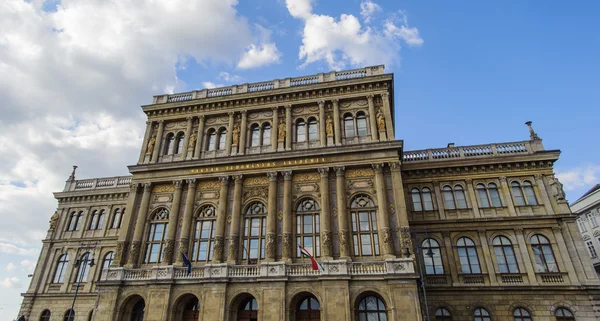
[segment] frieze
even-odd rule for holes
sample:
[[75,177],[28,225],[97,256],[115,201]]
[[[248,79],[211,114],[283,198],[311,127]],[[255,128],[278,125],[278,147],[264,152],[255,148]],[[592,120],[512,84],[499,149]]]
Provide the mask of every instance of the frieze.
[[249,177],[245,179],[243,184],[246,186],[265,185],[269,184],[268,183],[268,178],[265,176],[257,176],[253,177]]
[[208,192],[201,192],[197,193],[197,199],[215,199],[219,197],[219,192],[217,191],[212,191]]
[[347,188],[350,189],[364,189],[373,188],[374,184],[372,179],[364,179],[362,180],[349,180],[347,183]]
[[171,184],[165,184],[161,185],[158,185],[154,187],[153,186],[152,192],[155,193],[171,193],[175,191],[175,186]]
[[189,174],[215,173],[220,172],[235,171],[239,170],[252,169],[260,169],[282,167],[286,166],[303,165],[317,164],[326,162],[328,158],[322,157],[313,157],[309,158],[304,158],[292,160],[283,160],[264,162],[251,163],[236,165],[215,166],[211,167],[205,167],[193,169],[190,170]]
[[368,101],[365,99],[359,99],[355,100],[342,102],[339,104],[340,109],[347,109],[351,108],[364,107],[368,105]]
[[352,169],[346,170],[346,177],[348,178],[361,177],[373,177],[374,173],[373,169],[369,168],[363,168],[359,169]]
[[305,172],[307,173],[302,173],[294,174],[293,177],[293,181],[296,182],[306,182],[319,181],[320,179],[319,173],[315,172]]
[[153,199],[153,203],[165,203],[172,202],[173,196],[171,195],[166,195],[162,194],[164,195],[154,195]]
[[200,181],[198,185],[198,189],[203,190],[216,189],[220,189],[220,182],[217,180],[206,180],[204,181]]
[[297,193],[302,192],[318,192],[319,190],[319,185],[315,183],[308,183],[304,184],[296,184],[295,183],[294,188]]
[[[530,162],[525,162],[506,164],[492,164],[471,166],[451,167],[425,169],[413,170],[407,169],[406,164],[402,171],[403,177],[412,178],[423,178],[441,176],[454,176],[470,174],[490,174],[495,173],[499,174],[509,172],[528,170],[537,170],[552,169],[553,162],[549,161],[534,161]],[[507,175],[500,175],[504,177]]]

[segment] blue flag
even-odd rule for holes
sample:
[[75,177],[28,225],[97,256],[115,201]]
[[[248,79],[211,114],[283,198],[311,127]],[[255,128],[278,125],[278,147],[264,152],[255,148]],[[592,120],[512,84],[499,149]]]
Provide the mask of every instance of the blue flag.
[[191,274],[192,267],[191,263],[184,252],[181,252],[183,259],[184,264],[187,266],[187,275]]

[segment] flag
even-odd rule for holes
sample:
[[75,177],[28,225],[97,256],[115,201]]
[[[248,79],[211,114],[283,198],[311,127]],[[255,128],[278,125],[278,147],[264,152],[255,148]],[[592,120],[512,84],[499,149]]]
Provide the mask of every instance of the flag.
[[181,252],[183,258],[183,262],[187,267],[187,275],[191,274],[192,267],[191,263],[184,252]]
[[309,251],[304,248],[301,246],[299,246],[299,248],[303,256],[311,259],[311,262],[312,270],[319,270],[324,271],[324,269],[314,258]]

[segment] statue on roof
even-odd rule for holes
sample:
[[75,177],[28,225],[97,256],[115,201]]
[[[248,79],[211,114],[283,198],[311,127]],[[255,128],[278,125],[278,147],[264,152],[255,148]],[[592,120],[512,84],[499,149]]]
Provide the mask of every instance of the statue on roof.
[[58,211],[54,211],[56,212],[51,216],[49,223],[50,225],[49,229],[51,230],[54,230],[56,227],[59,217]]

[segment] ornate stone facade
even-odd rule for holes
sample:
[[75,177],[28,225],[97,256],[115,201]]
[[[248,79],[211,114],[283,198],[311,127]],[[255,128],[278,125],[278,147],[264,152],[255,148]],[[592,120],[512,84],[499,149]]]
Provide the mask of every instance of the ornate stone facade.
[[[141,107],[149,118],[137,165],[129,167],[132,176],[77,180],[73,171],[63,191],[55,194],[59,204],[20,312],[28,320],[39,320],[44,313],[51,313],[51,320],[62,320],[72,301],[79,268],[72,263],[88,254],[96,260],[79,287],[74,320],[118,321],[143,320],[157,321],[220,320],[360,320],[378,315],[388,320],[433,320],[439,312],[456,320],[473,320],[475,313],[491,315],[491,320],[513,320],[513,313],[529,313],[534,320],[554,320],[555,313],[571,312],[577,321],[599,319],[600,286],[574,225],[574,221],[552,167],[560,152],[544,149],[540,138],[529,125],[530,141],[410,151],[403,151],[403,141],[394,139],[393,75],[384,73],[381,65],[367,68],[155,97],[153,104]],[[313,271],[310,260],[301,254],[301,247],[316,257],[321,266]],[[93,246],[81,248],[82,241],[92,242]]]

